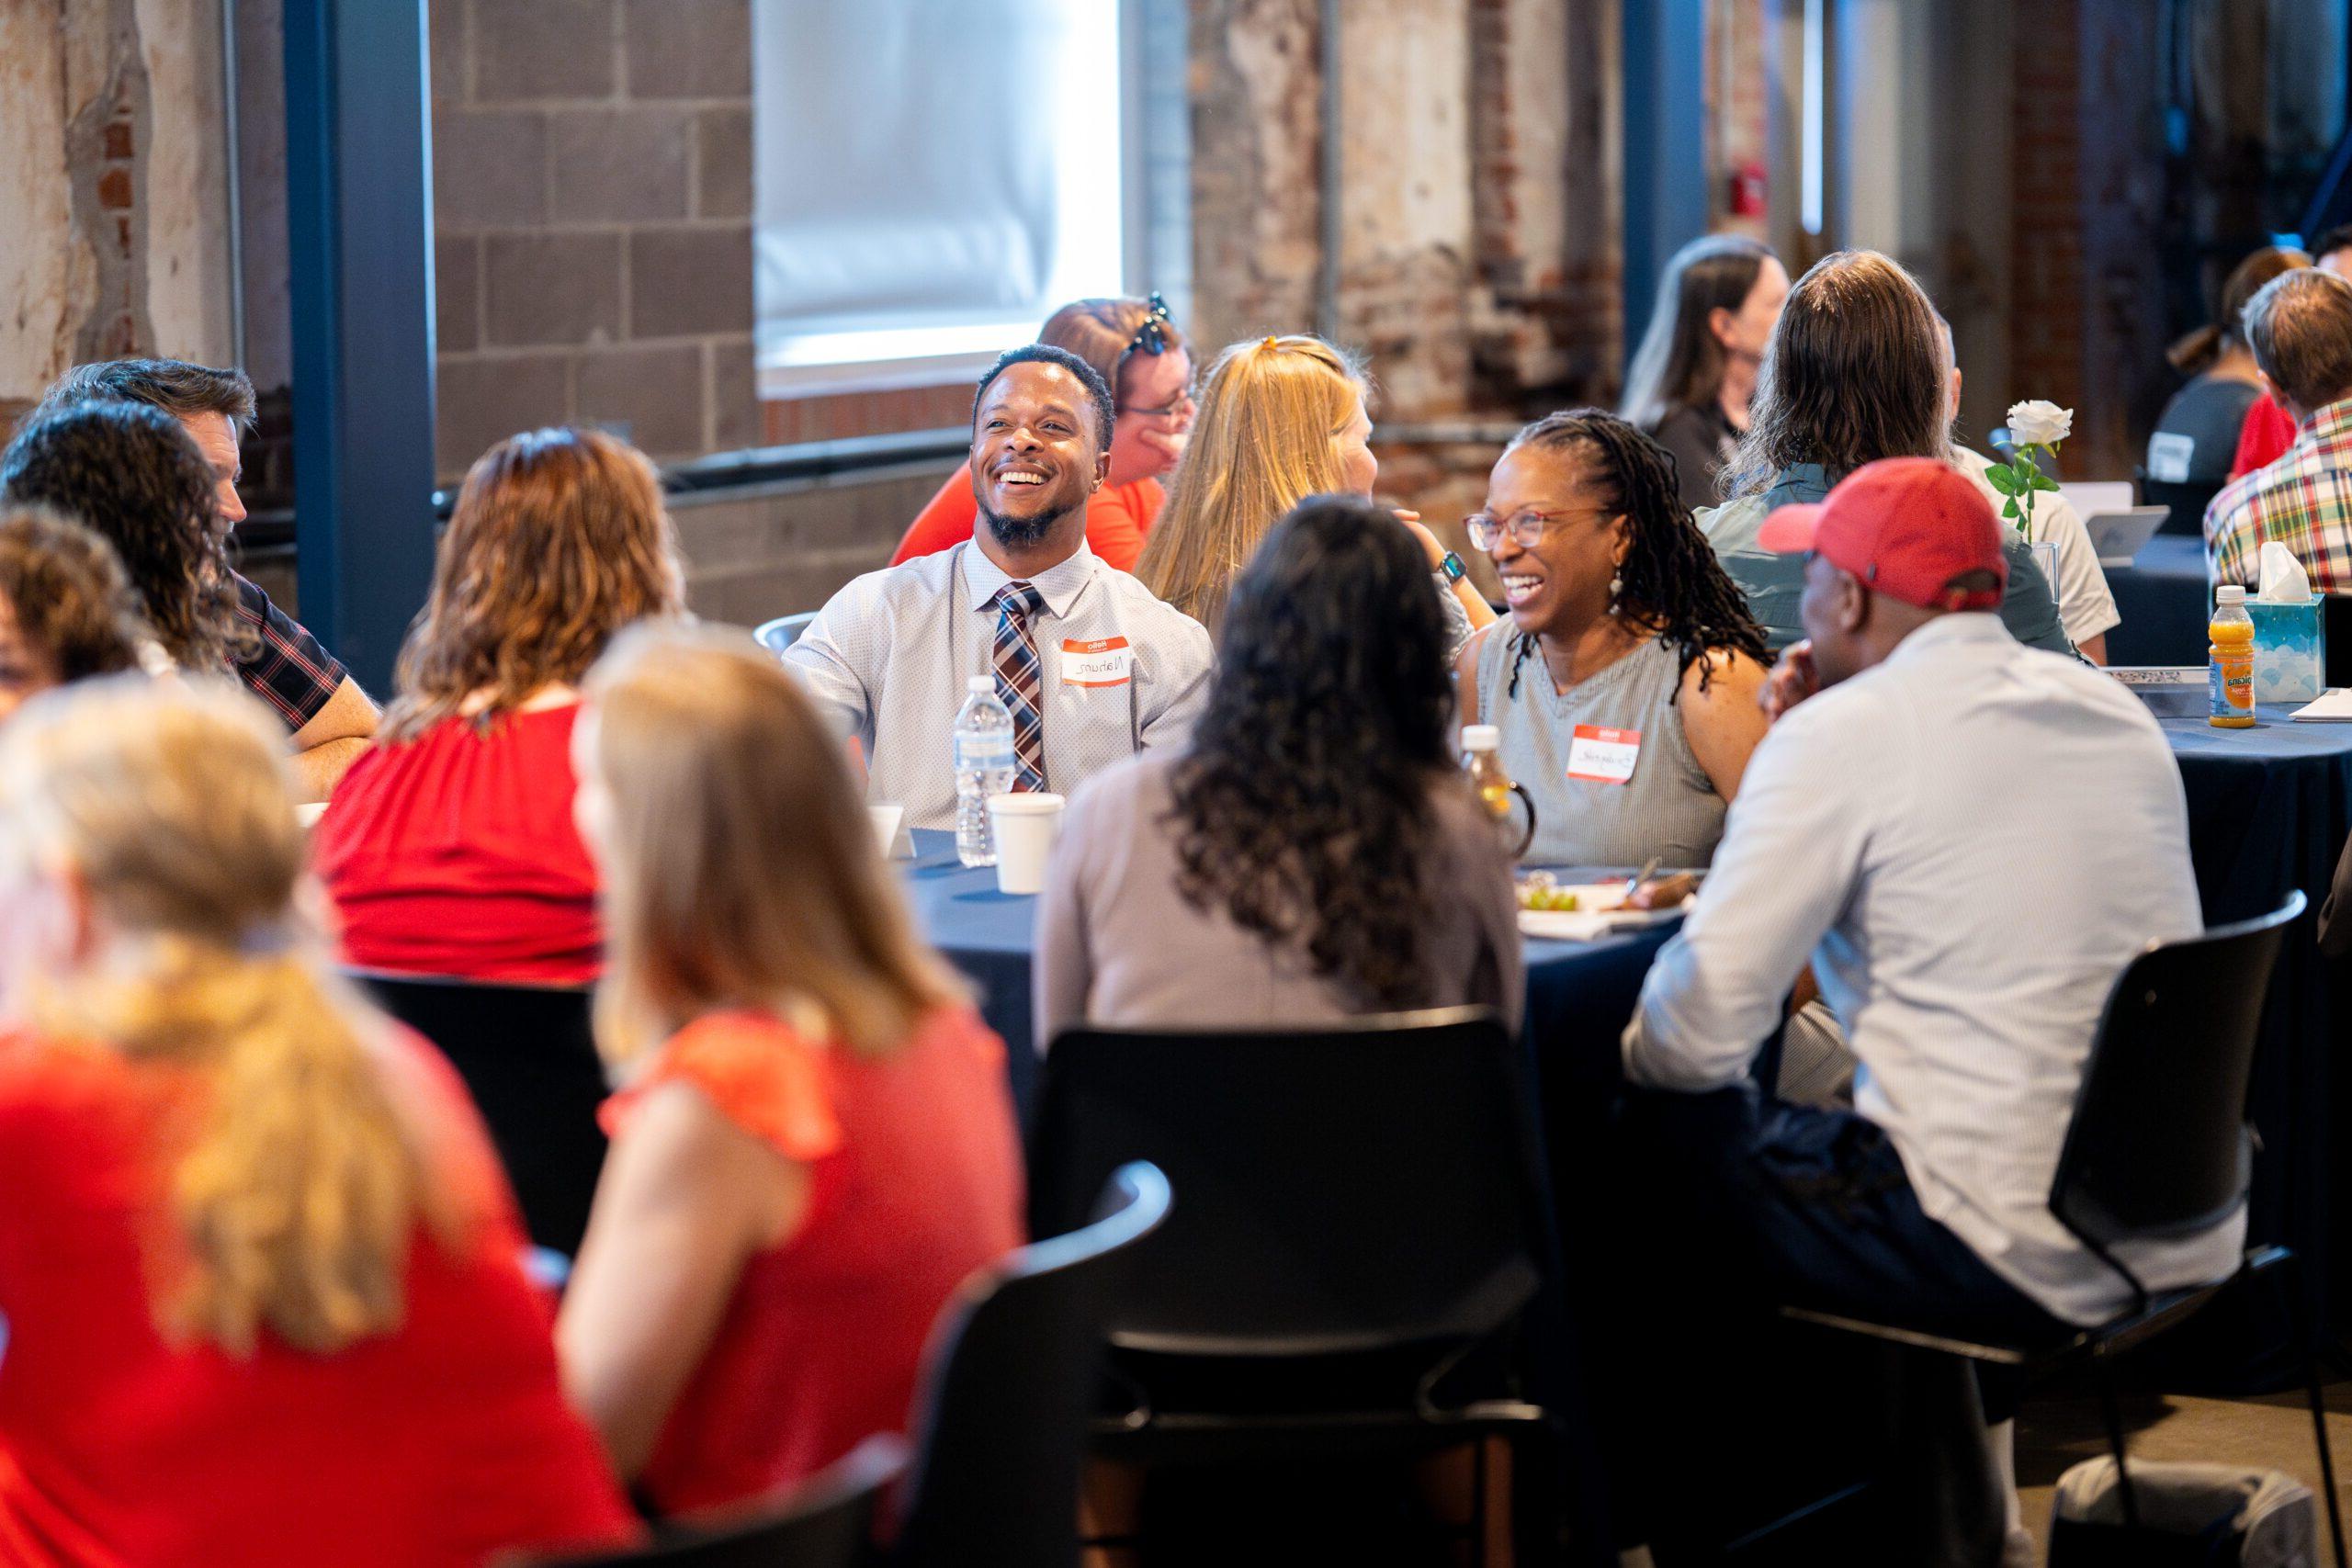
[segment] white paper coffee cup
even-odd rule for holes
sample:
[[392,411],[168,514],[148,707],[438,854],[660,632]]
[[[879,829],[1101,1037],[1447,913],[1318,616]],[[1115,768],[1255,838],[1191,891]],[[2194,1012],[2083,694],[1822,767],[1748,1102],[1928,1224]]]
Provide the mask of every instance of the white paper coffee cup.
[[869,804],[866,808],[876,834],[880,853],[886,860],[893,856],[904,809],[903,806],[896,804]]
[[995,869],[1001,893],[1035,895],[1042,890],[1047,861],[1059,827],[1065,805],[1064,796],[1050,793],[1006,793],[990,795],[987,801],[997,857]]

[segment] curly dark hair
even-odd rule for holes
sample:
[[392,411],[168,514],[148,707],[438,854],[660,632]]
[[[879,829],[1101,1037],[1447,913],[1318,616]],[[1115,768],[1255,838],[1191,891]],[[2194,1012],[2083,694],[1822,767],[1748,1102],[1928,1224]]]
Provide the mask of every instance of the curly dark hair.
[[95,400],[38,412],[0,454],[0,502],[49,507],[85,525],[114,547],[152,629],[174,661],[190,671],[216,671],[254,653],[255,638],[240,620],[235,582],[215,503],[215,477],[177,420],[156,407],[127,401]]
[[1421,932],[1427,878],[1443,874],[1432,851],[1432,787],[1453,771],[1447,743],[1454,705],[1447,670],[1445,625],[1421,549],[1389,510],[1360,497],[1325,495],[1304,500],[1276,525],[1237,581],[1226,615],[1216,684],[1189,750],[1170,774],[1180,892],[1196,909],[1221,904],[1238,926],[1274,943],[1300,942],[1317,972],[1374,1009],[1392,1010],[1423,1004],[1430,991]]
[[[1679,668],[1685,670],[1714,649],[1733,649],[1765,664],[1770,661],[1764,633],[1681,500],[1673,457],[1628,422],[1598,409],[1585,408],[1550,414],[1518,432],[1505,454],[1528,446],[1573,455],[1582,463],[1582,488],[1600,504],[1625,515],[1632,541],[1622,569],[1621,615],[1629,622],[1647,626],[1677,646]],[[1537,650],[1537,637],[1513,628],[1508,695],[1516,695],[1521,664]],[[1712,681],[1712,668],[1702,671],[1701,690]]]
[[1087,390],[1096,411],[1096,453],[1107,452],[1112,443],[1116,414],[1113,392],[1100,370],[1073,352],[1045,343],[1031,343],[1004,351],[978,383],[974,392],[973,421],[977,424],[981,400],[993,382],[1015,364],[1041,363],[1057,366],[1072,374]]
[[80,525],[39,507],[0,510],[0,599],[6,599],[24,640],[49,659],[61,683],[137,668],[139,642],[146,633],[137,617],[132,593],[115,553],[106,541]]

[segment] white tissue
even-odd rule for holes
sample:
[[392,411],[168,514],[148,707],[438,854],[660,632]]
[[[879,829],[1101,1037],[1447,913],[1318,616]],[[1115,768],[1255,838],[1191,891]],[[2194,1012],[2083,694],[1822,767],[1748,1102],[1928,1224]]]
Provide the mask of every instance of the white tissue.
[[2261,602],[2274,604],[2307,604],[2312,598],[2306,572],[2301,565],[2284,545],[2275,540],[2262,544],[2259,558],[2260,587],[2256,598]]

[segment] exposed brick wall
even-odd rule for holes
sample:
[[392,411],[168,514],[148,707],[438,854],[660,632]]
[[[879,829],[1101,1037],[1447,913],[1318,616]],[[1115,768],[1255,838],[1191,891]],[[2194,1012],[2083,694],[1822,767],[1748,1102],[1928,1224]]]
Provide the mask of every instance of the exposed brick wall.
[[974,390],[969,380],[960,379],[944,385],[888,390],[769,400],[763,404],[763,441],[770,446],[968,425],[972,411]]
[[[1421,509],[1442,533],[1480,498],[1497,445],[1453,434],[1462,426],[1505,428],[1554,406],[1613,398],[1620,348],[1614,18],[1610,7],[1535,0],[1362,0],[1343,9],[1341,107],[1342,173],[1336,320],[1342,343],[1367,355],[1381,393],[1376,416],[1388,430],[1437,421],[1446,429],[1411,439],[1376,433],[1383,496]],[[1195,318],[1206,345],[1269,331],[1314,330],[1322,254],[1319,8],[1310,0],[1192,0]]]
[[1733,211],[1733,180],[1747,167],[1763,168],[1769,162],[1765,0],[1707,0],[1706,111],[1709,120],[1710,227],[1765,239],[1767,226],[1763,213],[1742,215]]
[[2084,198],[2082,176],[2080,12],[2076,0],[2045,0],[2038,6],[2033,47],[2014,51],[2013,99],[2007,107],[2012,129],[2011,381],[2016,396],[2045,399],[2068,407],[2082,407],[2084,389]]
[[760,444],[763,434],[752,371],[751,0],[435,0],[432,9],[439,471],[457,474],[487,445],[520,428],[568,420],[620,426],[656,458],[676,459]]

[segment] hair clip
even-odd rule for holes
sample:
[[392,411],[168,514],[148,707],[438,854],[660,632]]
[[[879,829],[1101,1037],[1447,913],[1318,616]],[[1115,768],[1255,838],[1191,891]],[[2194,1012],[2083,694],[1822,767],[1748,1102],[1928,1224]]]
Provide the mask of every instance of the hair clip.
[[1263,340],[1261,347],[1267,350],[1272,350],[1279,347],[1277,335],[1270,333]]

